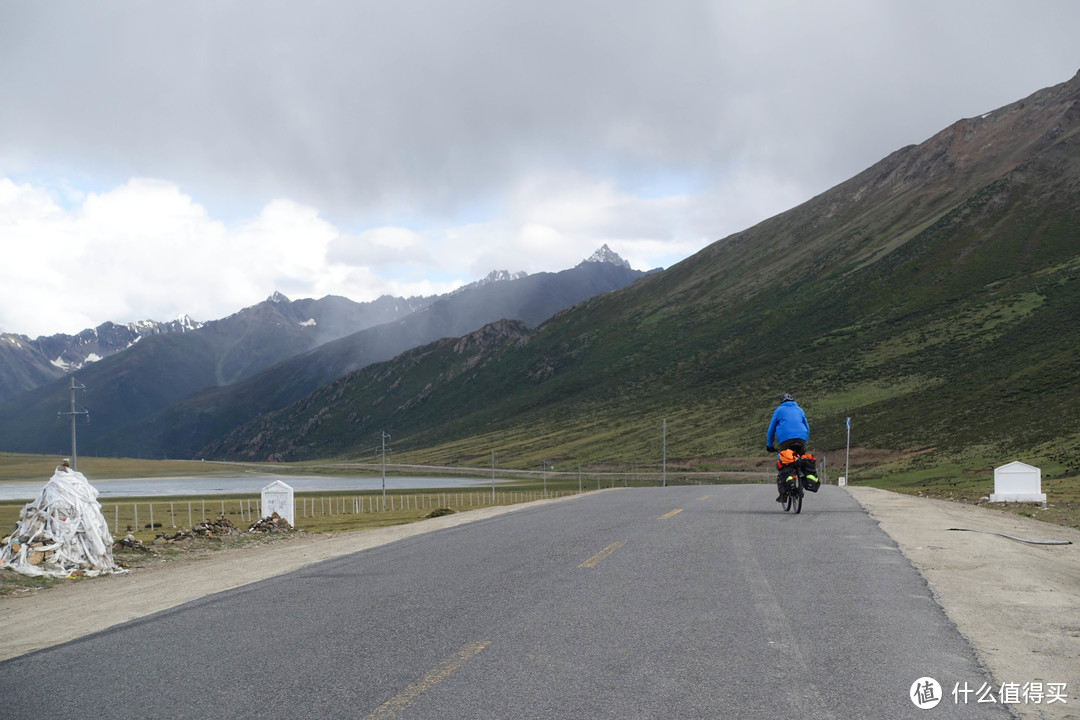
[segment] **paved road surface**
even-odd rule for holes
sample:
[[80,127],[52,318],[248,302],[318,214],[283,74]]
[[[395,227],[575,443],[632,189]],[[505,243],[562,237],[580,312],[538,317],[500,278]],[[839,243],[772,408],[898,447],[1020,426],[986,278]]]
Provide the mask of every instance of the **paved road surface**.
[[[782,513],[768,485],[734,485],[622,490],[594,494],[403,540],[209,597],[74,642],[0,663],[0,716],[15,718],[621,718],[1009,718],[1001,705],[955,704],[950,692],[958,683],[977,688],[989,679],[915,570],[847,492],[828,487],[808,497],[801,516]],[[939,680],[946,698],[933,710],[918,709],[907,696],[913,683],[925,675]]]

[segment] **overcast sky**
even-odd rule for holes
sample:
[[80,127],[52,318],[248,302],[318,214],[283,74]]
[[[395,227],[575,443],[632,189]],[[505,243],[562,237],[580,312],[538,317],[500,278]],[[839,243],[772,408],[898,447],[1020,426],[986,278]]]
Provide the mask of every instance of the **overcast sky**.
[[201,321],[222,317],[280,291],[293,299],[338,294],[363,302],[383,294],[428,296],[501,270],[536,272],[569,268],[606,243],[638,269],[672,265],[711,243],[818,195],[905,145],[921,142],[958,119],[978,115],[1069,79],[1080,69],[1080,3],[1072,0],[716,1],[487,0],[114,2],[0,0],[0,331],[36,336],[140,319],[169,320],[184,312]]

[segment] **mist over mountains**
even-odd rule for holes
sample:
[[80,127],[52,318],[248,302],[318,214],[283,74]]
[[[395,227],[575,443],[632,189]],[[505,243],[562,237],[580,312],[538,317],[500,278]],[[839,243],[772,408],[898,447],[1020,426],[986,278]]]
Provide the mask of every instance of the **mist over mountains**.
[[[339,297],[291,301],[279,293],[256,305],[183,334],[159,333],[143,337],[103,359],[82,366],[77,379],[92,391],[93,428],[86,434],[87,452],[110,455],[189,457],[216,436],[257,414],[292,402],[320,385],[376,361],[389,359],[404,350],[448,335],[457,336],[504,317],[534,324],[583,299],[624,286],[643,275],[605,247],[601,250],[606,260],[588,260],[565,272],[528,275],[500,272],[448,295],[408,299],[384,297],[370,303],[358,303]],[[0,450],[62,453],[63,445],[50,450],[63,435],[53,428],[56,410],[64,405],[68,381],[54,380],[17,394],[1,407]],[[31,419],[29,426],[16,418]]]

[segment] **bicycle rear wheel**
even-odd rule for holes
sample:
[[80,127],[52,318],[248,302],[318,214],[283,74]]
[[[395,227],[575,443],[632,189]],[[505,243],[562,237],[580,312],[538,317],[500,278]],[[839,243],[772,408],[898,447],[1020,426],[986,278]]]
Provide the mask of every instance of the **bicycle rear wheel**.
[[795,514],[801,513],[803,499],[804,493],[800,485],[800,487],[795,494],[794,492],[795,497],[794,500]]
[[783,504],[783,508],[785,512],[789,511],[793,506],[795,499],[795,493],[789,492],[786,496],[785,500]]

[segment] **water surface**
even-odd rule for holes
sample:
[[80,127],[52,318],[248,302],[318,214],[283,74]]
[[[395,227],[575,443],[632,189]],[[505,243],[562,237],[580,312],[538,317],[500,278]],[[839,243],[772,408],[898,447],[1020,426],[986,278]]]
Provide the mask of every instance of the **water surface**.
[[[378,490],[382,488],[382,477],[308,476],[261,476],[247,475],[234,477],[185,477],[102,480],[88,479],[93,487],[98,490],[100,500],[117,497],[204,496],[227,494],[259,494],[264,487],[279,480],[292,487],[295,492],[350,491]],[[387,491],[411,490],[429,488],[458,488],[491,485],[491,479],[415,477],[386,477]],[[14,482],[0,484],[0,500],[33,500],[48,481],[46,477],[39,483]]]

